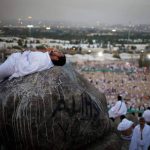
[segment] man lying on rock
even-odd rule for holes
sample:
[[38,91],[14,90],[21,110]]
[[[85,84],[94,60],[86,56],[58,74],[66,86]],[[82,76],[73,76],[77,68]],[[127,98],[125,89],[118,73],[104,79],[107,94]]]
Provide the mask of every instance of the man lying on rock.
[[0,65],[0,82],[4,80],[5,78],[9,78],[10,79],[20,77],[37,72],[49,69],[54,66],[62,66],[66,63],[66,59],[65,55],[61,52],[55,49],[50,51],[45,52],[37,51],[25,51],[22,53],[19,52],[11,54],[4,63]]

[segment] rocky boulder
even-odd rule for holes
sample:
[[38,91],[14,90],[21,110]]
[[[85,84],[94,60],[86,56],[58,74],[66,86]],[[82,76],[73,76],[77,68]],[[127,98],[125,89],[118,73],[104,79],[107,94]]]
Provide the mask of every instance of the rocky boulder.
[[82,148],[86,145],[91,143],[99,138],[103,138],[110,130],[110,124],[107,112],[106,100],[105,95],[101,93],[80,75],[69,65],[65,65],[64,67],[53,67],[52,69],[22,77],[9,81],[5,81],[0,84],[0,138],[1,144],[5,146],[8,149],[42,149],[46,150],[47,149],[51,150],[56,149],[78,149]]

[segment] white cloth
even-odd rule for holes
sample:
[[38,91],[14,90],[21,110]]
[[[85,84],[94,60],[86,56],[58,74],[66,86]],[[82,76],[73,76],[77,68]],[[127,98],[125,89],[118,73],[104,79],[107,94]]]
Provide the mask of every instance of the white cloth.
[[116,106],[114,106],[108,111],[109,117],[110,118],[114,118],[118,117],[122,115],[126,115],[127,111],[127,108],[125,103],[122,99],[122,101],[117,101],[115,105]]
[[25,76],[26,75],[37,72],[45,70],[50,68],[54,66],[49,56],[48,52],[42,53],[44,52],[36,52],[26,51],[21,54],[22,53],[15,53],[9,56],[7,60],[1,65],[0,66],[0,81],[4,79],[6,77],[10,77],[10,79],[17,77]]
[[[140,129],[140,125],[138,125],[134,128],[133,132],[133,136],[132,136],[130,145],[129,150],[148,150],[148,146],[150,145],[150,125],[149,127],[146,123],[142,131]],[[141,141],[141,132],[142,134],[143,139]]]
[[143,112],[143,116],[146,122],[150,122],[150,110],[146,110]]
[[12,55],[8,57],[6,61],[0,65],[0,82],[4,80],[3,79],[7,78],[5,77],[10,77],[15,71],[15,67],[16,61],[21,55],[21,53],[16,53],[12,54]]
[[118,131],[123,131],[129,129],[133,124],[133,122],[125,118],[119,123],[119,124],[117,128]]

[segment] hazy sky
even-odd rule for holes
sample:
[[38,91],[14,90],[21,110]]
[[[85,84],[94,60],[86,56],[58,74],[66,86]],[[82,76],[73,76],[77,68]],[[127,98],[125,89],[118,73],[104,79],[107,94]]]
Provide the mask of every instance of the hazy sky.
[[124,24],[129,24],[130,22],[133,24],[150,24],[150,0],[0,0],[0,19],[16,19],[18,18],[25,19],[29,16],[32,16],[33,19],[44,19],[48,20],[65,21],[69,21],[74,23],[77,22],[81,22],[85,23],[88,22],[95,23],[98,21],[101,23],[105,23],[114,24],[119,23]]

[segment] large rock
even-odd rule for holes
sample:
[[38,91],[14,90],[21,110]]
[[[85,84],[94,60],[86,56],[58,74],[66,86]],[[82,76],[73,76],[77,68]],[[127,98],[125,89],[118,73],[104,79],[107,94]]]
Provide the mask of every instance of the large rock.
[[90,143],[91,143],[99,138],[101,138],[109,133],[110,129],[110,123],[108,117],[107,111],[106,100],[104,94],[100,93],[97,89],[90,85],[90,83],[83,78],[82,78],[71,66],[67,65],[63,67],[55,67],[49,70],[33,74],[20,78],[14,79],[10,81],[5,81],[0,84],[0,140],[3,145],[9,149],[15,148],[20,150],[21,149],[47,149],[51,150],[56,149],[77,149],[81,148]]

